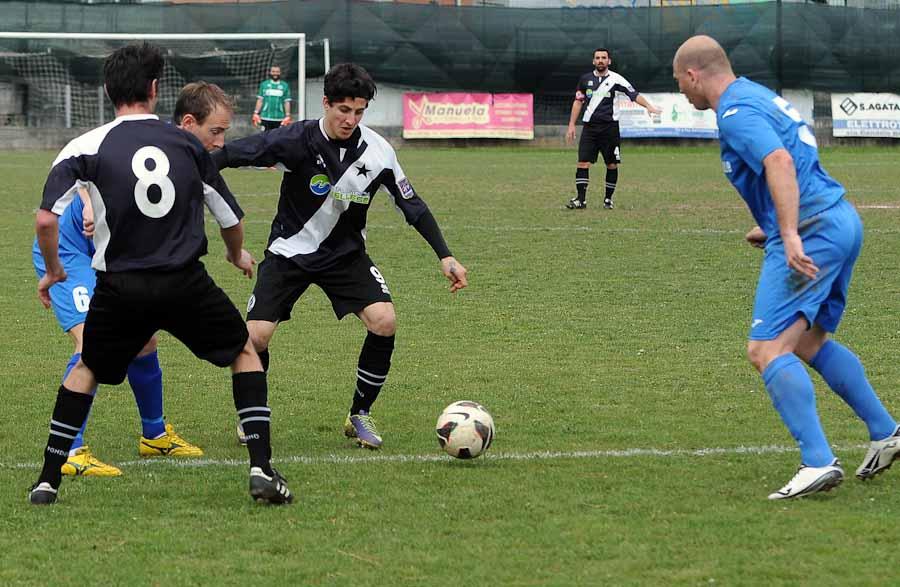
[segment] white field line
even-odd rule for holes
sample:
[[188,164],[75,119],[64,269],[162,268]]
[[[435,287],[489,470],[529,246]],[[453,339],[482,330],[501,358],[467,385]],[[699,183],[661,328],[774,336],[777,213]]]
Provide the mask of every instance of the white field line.
[[[531,461],[577,459],[630,458],[675,458],[738,455],[759,455],[793,453],[798,452],[798,448],[772,445],[768,446],[745,446],[725,448],[674,449],[640,448],[576,451],[488,452],[482,459],[488,461]],[[442,454],[411,455],[407,454],[376,454],[348,455],[329,454],[320,456],[291,456],[274,458],[272,462],[309,465],[336,464],[357,465],[392,463],[424,463],[452,461],[452,457]],[[246,459],[162,459],[157,458],[128,461],[114,463],[119,466],[169,466],[189,468],[199,468],[217,466],[247,467],[248,463]],[[0,468],[27,469],[37,469],[41,467],[39,462],[0,464]],[[867,448],[868,444],[834,448],[838,451],[847,451]]]

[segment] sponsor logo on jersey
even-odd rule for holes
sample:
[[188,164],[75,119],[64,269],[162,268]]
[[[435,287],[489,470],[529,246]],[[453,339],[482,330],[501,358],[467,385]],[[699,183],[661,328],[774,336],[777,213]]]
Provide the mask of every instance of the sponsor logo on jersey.
[[593,84],[593,80],[589,80],[587,83],[588,86],[592,86]]
[[406,178],[402,178],[397,184],[401,194],[402,198],[407,200],[413,197],[415,193],[412,187]]
[[729,174],[733,171],[732,167],[731,162],[726,160],[722,160],[722,165],[724,174]]
[[282,97],[284,93],[282,89],[278,88],[269,88],[265,90],[265,94],[266,96],[277,97]]
[[591,97],[593,94],[593,90],[589,88],[588,88],[585,93],[587,97]]
[[323,174],[315,174],[310,180],[309,186],[311,192],[315,195],[324,197],[330,192],[331,188],[330,182],[328,176]]
[[255,294],[251,295],[248,301],[247,308],[247,313],[251,312],[256,302]]
[[364,204],[368,204],[371,198],[368,192],[362,191],[346,191],[348,192],[341,191],[335,188],[331,190],[331,196],[335,199],[341,201],[347,201],[353,203]]

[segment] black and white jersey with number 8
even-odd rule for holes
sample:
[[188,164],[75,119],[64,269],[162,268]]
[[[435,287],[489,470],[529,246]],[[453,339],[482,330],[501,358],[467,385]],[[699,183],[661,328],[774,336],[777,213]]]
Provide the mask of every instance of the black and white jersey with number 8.
[[72,140],[59,154],[53,164],[44,188],[41,208],[61,214],[77,194],[78,186],[89,187],[95,222],[93,269],[105,272],[144,270],[166,271],[182,268],[208,252],[204,226],[204,205],[209,209],[222,229],[238,224],[243,213],[200,141],[190,134],[160,120],[154,115],[129,115],[120,117]]

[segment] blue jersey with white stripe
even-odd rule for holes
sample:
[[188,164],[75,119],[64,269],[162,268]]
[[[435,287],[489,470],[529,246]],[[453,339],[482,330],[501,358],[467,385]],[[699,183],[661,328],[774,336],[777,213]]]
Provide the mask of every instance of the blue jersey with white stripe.
[[[81,198],[76,196],[72,200],[71,204],[67,207],[59,218],[59,255],[64,267],[75,258],[90,259],[96,251],[92,240],[83,234],[83,214],[84,206]],[[34,259],[36,264],[40,263],[40,269],[45,269],[36,237],[33,244]]]
[[799,220],[803,221],[834,205],[845,193],[843,186],[826,173],[819,163],[816,141],[813,132],[789,102],[765,87],[742,77],[731,83],[720,98],[717,111],[723,169],[728,178],[746,202],[757,223],[768,236],[777,235],[779,230],[775,206],[766,180],[763,160],[776,149],[786,149],[793,159],[799,187]]

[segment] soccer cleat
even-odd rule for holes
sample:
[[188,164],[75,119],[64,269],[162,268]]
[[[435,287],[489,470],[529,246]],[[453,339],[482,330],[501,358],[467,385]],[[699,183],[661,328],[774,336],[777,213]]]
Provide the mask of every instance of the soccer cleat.
[[139,444],[139,453],[141,457],[167,456],[176,457],[198,457],[204,454],[201,448],[186,441],[175,432],[171,424],[166,423],[166,434],[156,439],[149,439],[142,437]]
[[836,487],[843,481],[844,473],[839,462],[836,458],[830,465],[822,467],[812,467],[802,464],[795,475],[789,483],[776,492],[769,495],[768,499],[773,500],[788,499],[802,497],[822,491],[828,491]]
[[36,482],[31,488],[29,492],[29,500],[32,505],[49,505],[55,503],[57,499],[57,489],[55,489],[47,482]]
[[262,503],[274,505],[290,504],[293,500],[293,496],[287,486],[287,481],[278,471],[273,468],[273,475],[269,476],[264,473],[260,467],[252,467],[250,470],[250,480],[249,484],[251,497],[258,503]]
[[863,462],[856,471],[856,477],[862,480],[866,480],[871,479],[882,472],[890,468],[894,460],[900,458],[900,425],[892,435],[880,441],[872,441]]
[[236,428],[237,434],[237,438],[240,445],[246,446],[247,442],[247,439],[242,426],[240,422],[238,422]]
[[609,209],[610,211],[614,207],[612,199],[608,198],[604,200],[604,209]]
[[374,450],[380,448],[383,442],[381,437],[378,432],[374,419],[367,412],[363,412],[354,416],[349,413],[344,423],[344,434],[349,438],[356,438],[358,446]]
[[568,209],[586,209],[587,207],[586,201],[583,201],[576,198],[572,198],[566,203],[565,207]]
[[106,477],[119,476],[122,474],[121,470],[114,466],[104,463],[96,458],[91,452],[87,445],[83,445],[76,450],[76,454],[68,457],[68,460],[62,465],[61,469],[62,475],[73,476],[95,476]]

